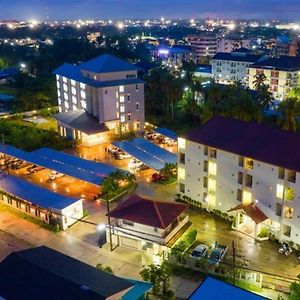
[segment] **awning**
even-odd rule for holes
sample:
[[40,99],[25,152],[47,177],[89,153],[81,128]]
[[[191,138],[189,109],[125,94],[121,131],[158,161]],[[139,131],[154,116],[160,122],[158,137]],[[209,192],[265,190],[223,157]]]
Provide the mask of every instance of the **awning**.
[[227,211],[230,212],[239,210],[243,210],[256,224],[259,224],[269,218],[252,202],[253,203],[243,204],[239,205]]

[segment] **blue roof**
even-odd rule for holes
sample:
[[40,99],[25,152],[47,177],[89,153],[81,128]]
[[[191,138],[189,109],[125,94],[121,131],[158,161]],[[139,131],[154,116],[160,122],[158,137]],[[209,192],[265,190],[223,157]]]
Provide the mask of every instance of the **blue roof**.
[[147,282],[134,280],[132,279],[127,279],[127,278],[125,279],[133,284],[133,287],[125,294],[121,297],[121,300],[138,300],[143,299],[142,296],[144,296],[147,291],[152,288],[152,284]]
[[232,299],[255,300],[267,299],[263,297],[248,291],[209,276],[208,276],[193,293],[189,298],[189,300],[208,299],[232,300]]
[[8,68],[4,69],[1,69],[0,72],[0,79],[8,78],[9,77],[16,76],[20,71],[20,69],[18,68]]
[[[9,145],[5,145],[0,147],[0,153],[2,153],[10,156],[16,158],[44,167],[75,178],[97,185],[101,184],[105,180],[105,176],[100,175],[85,169],[79,168],[75,166],[66,164],[62,162],[57,161],[48,159],[42,156],[36,155],[33,151],[32,153],[24,151]],[[84,160],[82,159],[84,166]]]
[[165,164],[165,163],[157,158],[156,158],[150,154],[138,148],[129,142],[125,141],[120,141],[122,142],[115,141],[117,142],[113,142],[113,145],[121,149],[127,153],[141,161],[151,168],[152,168],[156,170],[160,170],[164,168]]
[[96,73],[108,73],[113,72],[132,71],[136,71],[140,70],[138,67],[123,60],[117,57],[113,56],[109,54],[104,54],[79,65],[81,70],[85,70]]
[[138,78],[129,78],[116,80],[102,81],[93,80],[92,78],[86,77],[81,73],[82,67],[81,69],[81,65],[76,66],[71,64],[66,63],[61,66],[52,72],[57,75],[63,76],[88,85],[99,88],[104,87],[123,85],[139,84],[144,83],[144,81]]
[[177,140],[177,134],[175,132],[165,128],[159,127],[157,128],[155,128],[154,131],[173,140]]
[[48,209],[54,209],[61,210],[65,208],[78,201],[79,199],[68,197],[66,197],[23,180],[17,177],[9,175],[1,174],[0,177],[0,189],[5,192],[20,199],[24,200],[40,207]]
[[89,160],[83,159],[79,157],[63,152],[55,150],[48,148],[41,148],[31,153],[40,156],[44,157],[51,160],[60,162],[70,166],[74,166],[86,171],[87,170],[96,174],[103,177],[107,176],[111,173],[116,171],[118,169],[114,167],[107,164],[97,162]]
[[1,93],[0,94],[0,101],[7,102],[13,101],[15,98],[15,96],[7,94]]
[[146,152],[165,163],[175,163],[177,162],[177,158],[176,154],[170,152],[146,140],[142,138],[136,138],[130,141],[130,143],[136,147]]

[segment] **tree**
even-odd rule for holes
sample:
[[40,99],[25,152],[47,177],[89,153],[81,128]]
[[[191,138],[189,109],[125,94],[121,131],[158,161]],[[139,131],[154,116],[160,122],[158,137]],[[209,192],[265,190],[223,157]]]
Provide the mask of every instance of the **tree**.
[[300,100],[300,86],[298,86],[293,88],[292,88],[289,94],[288,95],[289,98],[298,98],[296,99]]
[[279,122],[284,130],[295,131],[297,130],[297,122],[298,124],[297,118],[299,117],[300,113],[300,102],[296,99],[298,98],[287,98],[287,99],[283,101],[279,104],[277,111],[280,113]]
[[167,295],[170,282],[170,278],[172,274],[172,270],[167,262],[163,262],[161,265],[157,265],[153,264],[146,266],[140,273],[141,277],[146,281],[152,283],[153,287],[153,293],[156,295],[162,295],[166,300],[166,295]]
[[257,89],[257,93],[256,97],[263,111],[268,110],[271,106],[273,103],[274,99],[272,94],[269,90],[269,86],[267,85],[263,85],[258,88]]
[[104,266],[100,263],[96,265],[96,268],[102,271],[113,274],[113,272],[110,266]]
[[257,90],[263,86],[264,86],[266,81],[267,81],[267,79],[265,75],[266,74],[260,73],[262,74],[256,74],[254,77],[253,85],[254,85],[255,90]]

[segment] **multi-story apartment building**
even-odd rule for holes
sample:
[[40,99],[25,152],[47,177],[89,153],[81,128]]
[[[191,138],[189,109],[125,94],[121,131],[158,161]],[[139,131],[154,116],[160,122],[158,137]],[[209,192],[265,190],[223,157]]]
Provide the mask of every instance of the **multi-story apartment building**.
[[105,54],[89,61],[78,65],[74,65],[66,63],[54,71],[56,75],[59,112],[55,117],[57,119],[59,128],[61,134],[70,138],[81,140],[83,145],[90,146],[102,143],[108,140],[110,136],[116,133],[130,131],[144,131],[144,82],[138,78],[138,72],[139,68],[113,56]]
[[278,58],[272,58],[258,62],[249,66],[248,67],[248,85],[250,89],[253,89],[254,87],[255,76],[259,74],[264,74],[266,77],[266,84],[269,85],[271,91],[276,99],[284,99],[288,94],[293,87],[297,87],[300,82],[300,57],[286,56],[282,56]]
[[247,78],[247,67],[252,64],[263,60],[266,58],[264,55],[259,55],[251,53],[251,51],[245,48],[241,48],[230,53],[222,52],[216,54],[211,60],[213,77],[216,82],[225,83],[231,83],[234,81],[240,81],[246,84]]
[[192,48],[195,54],[195,57],[198,62],[202,58],[208,57],[212,57],[216,54],[217,50],[217,39],[216,35],[204,34],[191,34],[193,35],[188,35],[185,39],[187,42]]
[[229,53],[233,51],[241,48],[245,48],[250,49],[251,45],[251,41],[252,40],[238,37],[225,37],[218,38],[217,43],[217,52],[225,52]]
[[235,228],[245,232],[257,238],[261,230],[265,227],[280,240],[289,240],[300,245],[300,152],[296,150],[300,148],[300,134],[250,122],[245,122],[220,116],[216,116],[201,128],[195,129],[178,139],[178,189],[180,193],[197,201],[210,210],[215,209],[235,215]]

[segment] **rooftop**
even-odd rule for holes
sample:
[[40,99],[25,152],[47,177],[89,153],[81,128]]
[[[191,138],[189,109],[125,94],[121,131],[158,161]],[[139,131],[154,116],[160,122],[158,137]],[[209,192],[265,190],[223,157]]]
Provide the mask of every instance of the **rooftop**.
[[244,62],[255,63],[262,59],[263,57],[263,55],[251,54],[244,52],[233,52],[229,53],[225,52],[220,52],[216,54],[215,55],[212,59],[217,60],[235,61],[240,62]]
[[61,210],[65,208],[78,201],[79,199],[68,197],[63,196],[46,189],[14,176],[1,173],[0,176],[0,189],[5,192],[20,199],[24,200],[31,203],[43,208]]
[[270,69],[286,71],[299,71],[300,69],[300,57],[286,56],[282,56],[278,58],[272,58],[258,62],[250,66],[252,68]]
[[186,139],[191,141],[209,146],[242,156],[247,157],[273,165],[300,172],[300,152],[294,149],[300,149],[300,134],[283,130],[252,122],[246,122],[230,118],[220,116],[216,116],[206,123],[203,127],[192,130],[185,135]]
[[193,300],[204,299],[202,300],[211,299],[215,299],[230,300],[234,299],[253,300],[261,300],[266,298],[253,293],[220,280],[209,276],[203,280],[199,286],[193,293],[189,298],[189,300]]
[[114,218],[121,219],[149,226],[158,228],[165,229],[175,221],[180,214],[184,212],[189,205],[184,204],[164,202],[156,201],[142,198],[135,194],[134,194],[125,201],[111,211],[110,215]]
[[88,135],[96,134],[97,133],[109,131],[109,129],[104,125],[99,123],[98,119],[97,119],[90,115],[83,109],[79,110],[58,113],[58,114],[54,115],[54,118],[58,121],[74,129],[80,130],[82,132]]
[[80,261],[63,254],[47,247],[43,246],[9,254],[10,255],[0,263],[0,274],[1,278],[0,285],[0,295],[7,299],[22,299],[26,300],[32,299],[57,300],[61,299],[70,300],[74,299],[87,300],[96,300],[106,299],[135,285],[131,282],[106,272],[101,271]]

